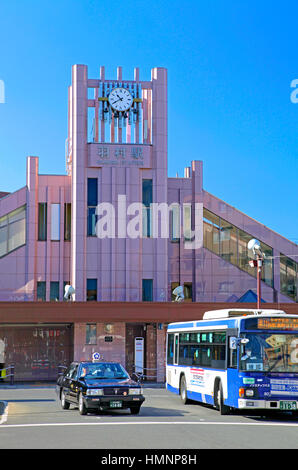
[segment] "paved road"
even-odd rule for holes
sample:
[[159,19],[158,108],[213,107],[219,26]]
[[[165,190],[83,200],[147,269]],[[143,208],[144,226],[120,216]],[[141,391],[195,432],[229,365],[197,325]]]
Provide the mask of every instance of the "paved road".
[[298,449],[298,419],[288,415],[260,417],[243,415],[239,413],[222,417],[214,408],[197,404],[182,405],[179,397],[168,392],[163,388],[144,388],[146,400],[138,416],[132,416],[129,411],[122,410],[109,413],[81,415],[75,407],[63,411],[57,399],[54,386],[38,388],[0,388],[0,449],[150,449],[278,449],[289,448]]

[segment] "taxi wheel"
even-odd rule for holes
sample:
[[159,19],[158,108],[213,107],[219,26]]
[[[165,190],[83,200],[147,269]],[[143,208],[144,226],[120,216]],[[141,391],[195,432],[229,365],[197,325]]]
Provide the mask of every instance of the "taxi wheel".
[[70,405],[70,403],[66,401],[64,389],[63,391],[62,389],[61,394],[61,403],[62,409],[66,410],[69,409]]
[[84,401],[82,393],[80,393],[79,398],[79,412],[82,416],[83,415],[87,414],[87,409],[84,403]]
[[133,406],[135,407],[130,407],[131,414],[135,415],[139,414],[140,410],[141,407],[139,406]]

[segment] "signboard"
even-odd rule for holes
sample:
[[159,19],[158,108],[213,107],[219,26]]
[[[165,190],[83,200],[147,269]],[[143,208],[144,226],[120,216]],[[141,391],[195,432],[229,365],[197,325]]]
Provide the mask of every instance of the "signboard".
[[257,324],[258,329],[267,329],[286,330],[298,330],[298,318],[258,318],[258,326]]
[[135,360],[135,372],[138,373],[144,373],[144,338],[142,337],[136,337],[135,340],[135,356],[134,354]]
[[88,145],[88,167],[103,167],[107,166],[118,167],[129,167],[152,168],[152,145],[134,144],[101,144],[93,143]]

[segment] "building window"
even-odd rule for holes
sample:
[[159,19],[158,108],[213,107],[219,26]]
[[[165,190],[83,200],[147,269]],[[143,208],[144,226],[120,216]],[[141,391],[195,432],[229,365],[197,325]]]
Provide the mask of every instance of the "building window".
[[38,206],[38,240],[41,241],[46,241],[47,239],[47,203],[39,203]]
[[151,205],[153,202],[153,190],[152,179],[143,179],[142,184],[142,193],[143,215],[142,219],[143,229],[143,237],[148,238],[146,237],[151,237],[152,233],[152,214]]
[[[185,282],[183,286],[183,289],[184,301],[188,302],[192,302],[193,298],[192,293],[192,282]],[[171,282],[171,300],[174,301],[175,301],[177,296],[172,292],[180,285],[179,282]]]
[[280,287],[281,293],[289,297],[298,303],[298,296],[297,292],[298,282],[298,263],[282,254],[280,256]]
[[192,283],[190,282],[185,282],[184,285],[184,301],[187,302],[192,302]]
[[192,236],[191,231],[192,219],[191,208],[191,204],[183,204],[183,233],[185,241],[191,241]]
[[53,203],[52,205],[51,203],[51,240],[54,241],[59,241],[60,239],[60,204]]
[[142,300],[145,301],[153,301],[153,280],[151,279],[143,279],[142,282]]
[[64,296],[65,296],[65,287],[66,285],[70,285],[70,281],[64,281],[63,284],[63,301],[67,301]]
[[172,242],[178,242],[180,238],[180,206],[177,204],[172,204],[171,210],[170,213],[170,237]]
[[37,301],[46,301],[46,282],[44,281],[41,281],[37,282]]
[[22,206],[22,207],[15,210],[0,218],[0,257],[7,255],[10,252],[18,248],[26,243],[26,206]]
[[97,301],[97,279],[87,279],[87,301]]
[[65,203],[64,206],[64,240],[66,241],[70,241],[71,239],[71,203]]
[[50,284],[50,301],[59,301],[59,282],[53,281],[51,281]]
[[88,178],[87,183],[87,236],[96,236],[96,209],[98,202],[98,178]]
[[[204,247],[208,249],[230,263],[236,266],[256,278],[257,273],[255,268],[249,266],[249,262],[251,259],[247,246],[250,239],[255,237],[238,228],[229,222],[221,218],[204,208],[203,213],[203,225]],[[261,242],[261,247],[262,251],[265,255],[262,272],[262,281],[273,288],[273,249],[265,243]]]
[[96,345],[97,343],[97,325],[92,323],[93,324],[90,323],[86,324],[86,344],[91,345]]

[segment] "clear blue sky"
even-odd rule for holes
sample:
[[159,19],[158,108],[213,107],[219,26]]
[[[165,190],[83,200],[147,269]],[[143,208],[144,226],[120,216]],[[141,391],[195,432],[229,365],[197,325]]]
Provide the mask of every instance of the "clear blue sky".
[[294,1],[190,0],[136,1],[114,2],[107,0],[59,0],[50,1],[30,0],[0,0],[0,79],[5,82],[6,102],[0,105],[0,190],[14,191],[26,184],[26,155],[40,156],[40,173],[65,173],[64,151],[67,134],[67,88],[70,83],[72,64],[79,63],[88,65],[90,77],[98,78],[100,65],[106,65],[106,76],[116,78],[116,67],[122,65],[124,78],[132,79],[134,67],[140,67],[140,76],[142,80],[150,79],[151,67],[160,66],[168,68],[168,124],[169,176],[183,175],[183,169],[194,159],[204,161],[204,189],[289,239],[298,243],[298,160],[297,155],[298,105],[291,102],[291,82],[298,77],[297,36],[298,2]]

